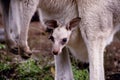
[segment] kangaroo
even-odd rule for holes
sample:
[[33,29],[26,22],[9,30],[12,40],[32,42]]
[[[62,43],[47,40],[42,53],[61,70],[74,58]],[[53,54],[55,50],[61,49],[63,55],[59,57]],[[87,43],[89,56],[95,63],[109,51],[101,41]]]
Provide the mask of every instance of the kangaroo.
[[[51,29],[53,33],[50,35],[53,35],[49,38],[53,41],[53,49],[52,51],[54,55],[55,53],[55,61],[56,71],[55,80],[74,80],[71,69],[71,66],[69,58],[69,53],[66,52],[68,52],[65,48],[66,45],[71,51],[75,57],[85,62],[89,61],[90,76],[90,80],[105,80],[104,73],[104,51],[105,47],[111,43],[113,39],[114,35],[120,28],[120,1],[118,0],[71,0],[53,0],[47,1],[49,0],[43,0],[45,1],[40,0],[39,6],[40,10],[39,8],[40,19],[43,25],[45,25],[45,28]],[[76,25],[80,26],[78,28],[74,29]],[[81,20],[78,18],[75,17],[79,17],[82,19]],[[62,50],[63,48],[63,52]]]
[[[30,21],[33,15],[36,10],[37,6],[39,2],[39,0],[1,0],[2,11],[4,23],[5,28],[6,40],[8,47],[9,50],[14,53],[18,53],[20,51],[20,53],[26,53],[22,55],[27,58],[28,57],[30,57],[31,53],[32,53],[29,48],[27,40],[28,36],[28,32]],[[18,49],[19,47],[20,49],[19,51]]]
[[[89,67],[90,71],[90,80],[104,80],[104,57],[103,59],[104,53],[104,49],[112,40],[115,33],[119,30],[120,16],[120,1],[118,0],[66,0],[38,0],[1,0],[2,2],[1,1],[3,8],[4,20],[5,26],[6,36],[10,46],[10,48],[14,48],[15,45],[16,47],[16,40],[18,44],[24,51],[25,51],[29,52],[29,49],[27,41],[27,37],[28,27],[31,16],[36,8],[36,7],[38,3],[39,10],[39,14],[40,20],[45,27],[45,29],[51,29],[53,33],[51,38],[50,38],[53,42],[53,52],[55,55],[55,61],[56,71],[55,80],[74,80],[72,71],[71,70],[71,66],[68,52],[65,48],[66,44],[69,47],[75,57],[81,60],[86,62],[88,61],[90,65]],[[74,29],[77,24],[79,28]],[[64,40],[58,44],[58,41],[62,41],[60,39]],[[76,17],[80,17],[81,18],[76,18]],[[80,45],[76,45],[74,44],[79,44]],[[79,48],[77,47],[75,46],[79,46]],[[9,26],[14,25],[11,27]],[[67,37],[64,39],[62,38]],[[74,27],[69,27],[72,26]]]
[[[40,20],[45,29],[51,32],[53,31],[53,27],[57,27],[58,25],[56,21],[58,21],[58,22],[63,24],[67,23],[72,19],[78,16],[77,9],[76,1],[74,0],[48,0],[50,1],[46,0],[40,0],[39,3],[38,7],[39,17]],[[68,52],[66,48],[64,48],[64,50],[62,52],[63,54],[56,56],[55,57],[55,70],[56,68],[55,80],[74,80],[72,71],[70,61]]]

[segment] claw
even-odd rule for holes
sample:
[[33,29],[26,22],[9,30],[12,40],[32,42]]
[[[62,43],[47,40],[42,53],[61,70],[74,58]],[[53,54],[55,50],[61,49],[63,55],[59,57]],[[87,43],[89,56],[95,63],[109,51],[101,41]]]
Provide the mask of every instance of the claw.
[[32,53],[32,51],[28,50],[19,49],[18,47],[15,47],[9,50],[9,51],[14,54],[17,55],[19,54],[22,58],[27,59],[31,57]]
[[19,51],[18,53],[18,48],[16,47],[9,50],[9,51],[14,54],[18,55]]
[[20,54],[22,58],[27,59],[31,57],[32,53],[32,51],[28,50],[30,51],[27,51],[21,50],[21,54]]

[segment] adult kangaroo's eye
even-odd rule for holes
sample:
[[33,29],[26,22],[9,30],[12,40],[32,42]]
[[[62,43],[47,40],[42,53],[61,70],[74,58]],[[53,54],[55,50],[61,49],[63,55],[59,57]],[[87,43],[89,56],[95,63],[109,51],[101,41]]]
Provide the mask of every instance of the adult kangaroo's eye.
[[62,41],[63,46],[67,41],[67,38],[63,38]]
[[50,36],[49,39],[54,42],[54,37],[52,36]]

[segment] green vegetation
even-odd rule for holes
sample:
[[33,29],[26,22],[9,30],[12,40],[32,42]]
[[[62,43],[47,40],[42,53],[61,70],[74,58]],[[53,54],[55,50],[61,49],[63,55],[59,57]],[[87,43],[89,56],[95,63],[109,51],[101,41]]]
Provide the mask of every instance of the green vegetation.
[[7,63],[4,63],[0,62],[0,80],[4,80],[8,79],[15,80],[13,79],[22,80],[53,80],[54,79],[51,72],[51,66],[47,66],[43,68],[38,65],[40,64],[36,64],[38,63],[33,59],[29,59],[20,63],[14,63],[14,65],[11,65]]
[[41,68],[40,70],[39,65],[38,67],[36,63],[35,65],[35,61],[32,59],[30,59],[26,61],[19,64],[19,67],[18,65],[17,70],[20,76],[22,77],[29,76],[33,76],[38,73],[41,72]]
[[74,66],[73,66],[72,70],[73,68],[73,72],[75,80],[89,80],[88,71],[87,69],[80,70],[78,67]]
[[0,66],[0,72],[10,70],[11,66],[8,64],[2,63],[1,61]]
[[[6,79],[13,80],[54,80],[55,70],[53,63],[52,66],[49,61],[49,59],[43,58],[45,59],[41,58],[40,60],[29,59],[24,61],[18,62],[20,61],[15,61],[14,64],[12,60],[11,62],[11,57],[6,56],[2,54],[0,54],[0,58],[5,60],[0,60],[0,80],[8,80]],[[72,67],[74,75],[75,80],[88,80],[88,73],[87,69],[81,69],[83,70],[79,69],[79,67],[77,65],[77,61],[76,61],[72,59]]]
[[0,43],[0,49],[5,49],[5,45]]
[[50,67],[40,68],[42,67],[38,66],[37,62],[35,60],[31,59],[28,60],[19,64],[19,66],[17,68],[18,73],[19,77],[20,80],[29,80],[30,79],[35,80],[39,80],[43,78],[43,80],[53,80],[53,77],[49,74],[47,73],[50,73]]

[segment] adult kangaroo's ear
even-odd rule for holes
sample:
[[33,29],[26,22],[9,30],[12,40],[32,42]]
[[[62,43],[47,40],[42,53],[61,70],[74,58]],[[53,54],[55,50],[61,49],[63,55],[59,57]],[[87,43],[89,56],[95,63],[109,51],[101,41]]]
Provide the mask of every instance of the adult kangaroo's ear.
[[77,18],[72,19],[69,23],[67,27],[68,30],[72,30],[76,28],[79,24],[81,20],[81,18],[79,17],[75,17]]
[[52,32],[53,30],[54,29],[58,27],[57,22],[56,20],[47,20],[46,22],[45,20],[45,24],[47,27],[46,32]]

